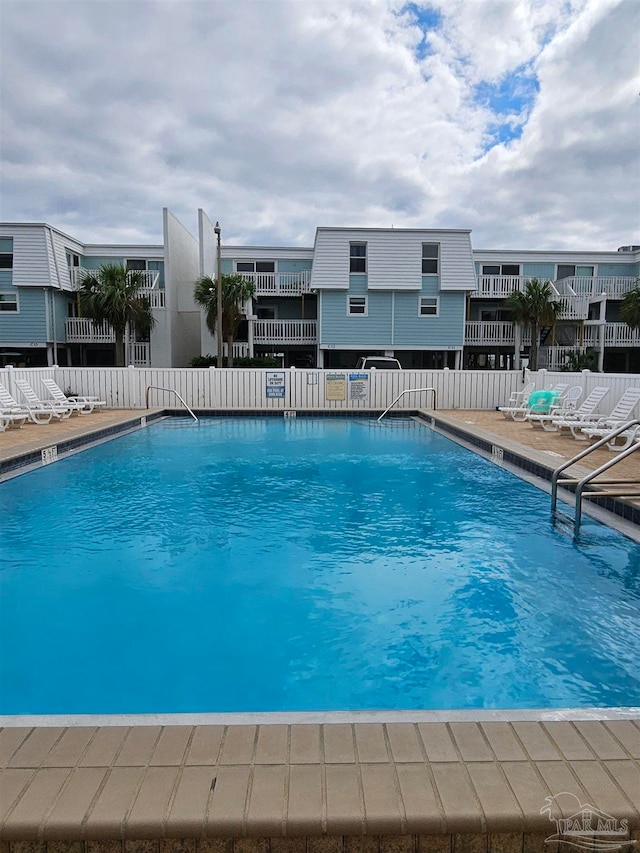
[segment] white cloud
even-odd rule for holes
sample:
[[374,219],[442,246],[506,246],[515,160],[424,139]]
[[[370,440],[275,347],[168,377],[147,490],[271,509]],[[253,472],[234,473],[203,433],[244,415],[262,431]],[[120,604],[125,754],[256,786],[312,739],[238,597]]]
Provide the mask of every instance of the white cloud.
[[[195,212],[200,206],[222,222],[225,242],[312,243],[315,225],[471,227],[475,247],[607,248],[638,241],[638,111],[637,40],[640,6],[631,0],[432,0],[426,5],[440,13],[440,27],[427,33],[428,51],[423,57],[420,7],[403,7],[399,0],[299,2],[92,2],[23,0],[3,3],[2,52],[2,219],[44,220],[85,240],[160,241],[161,207],[167,205],[195,234]],[[524,66],[538,81],[536,99],[501,116],[477,98],[478,85],[498,86]],[[520,138],[487,149],[487,141],[501,122],[523,126]]]

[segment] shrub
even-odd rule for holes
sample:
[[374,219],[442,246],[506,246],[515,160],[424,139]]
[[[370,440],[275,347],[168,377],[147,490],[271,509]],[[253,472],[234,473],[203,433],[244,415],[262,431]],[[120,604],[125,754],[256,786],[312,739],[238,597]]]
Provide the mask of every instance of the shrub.
[[[261,368],[280,367],[280,360],[273,357],[265,356],[263,357],[246,357],[234,359],[234,367],[254,367]],[[190,362],[190,367],[211,367],[217,365],[217,357],[209,354],[205,356],[194,357]]]

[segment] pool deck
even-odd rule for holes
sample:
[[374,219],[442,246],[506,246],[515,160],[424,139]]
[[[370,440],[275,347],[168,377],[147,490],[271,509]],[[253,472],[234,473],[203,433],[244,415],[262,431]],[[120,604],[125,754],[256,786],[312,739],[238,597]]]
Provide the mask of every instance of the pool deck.
[[[585,807],[611,815],[619,851],[640,850],[640,709],[606,713],[595,709],[578,712],[453,712],[352,715],[262,715],[249,720],[133,718],[106,719],[0,718],[0,853],[301,853],[544,853],[559,853],[569,842],[557,839],[555,818],[570,817]],[[424,412],[460,440],[503,449],[502,465],[512,458],[533,475],[551,469],[580,450],[583,444],[505,420],[496,412]],[[141,416],[155,416],[163,410],[111,411],[40,427],[35,425],[0,433],[0,463],[27,456],[37,466],[42,449],[72,447],[107,430],[139,427]],[[619,464],[621,476],[640,480],[640,453]],[[613,456],[605,449],[584,460],[582,471],[590,469]],[[593,819],[591,838],[600,841]],[[552,812],[542,813],[549,798]]]

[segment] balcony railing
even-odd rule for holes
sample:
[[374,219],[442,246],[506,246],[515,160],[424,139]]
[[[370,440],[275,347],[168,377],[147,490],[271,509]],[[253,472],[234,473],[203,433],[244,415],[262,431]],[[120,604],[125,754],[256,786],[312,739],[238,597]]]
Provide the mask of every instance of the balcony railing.
[[[89,270],[82,267],[68,267],[70,282],[73,289],[79,289],[84,278],[88,275],[96,274],[99,270]],[[145,270],[147,271],[137,271],[142,278],[143,283],[142,285],[143,289],[156,291],[159,278],[159,271]]]
[[524,290],[526,283],[533,277],[529,276],[478,275],[477,278],[477,286],[476,291],[471,293],[471,297],[482,298],[506,298],[512,293],[517,291]]
[[[513,346],[515,342],[515,323],[503,321],[471,321],[465,323],[465,345],[470,346]],[[527,347],[530,343],[530,330],[523,330],[521,344]]]
[[[634,277],[620,276],[602,276],[584,277],[568,277],[552,282],[559,298],[577,297],[587,299],[596,297],[604,293],[609,298],[619,299],[635,287],[638,280]],[[531,280],[534,276],[516,276],[478,275],[477,280],[477,288],[470,296],[477,298],[505,298],[514,292],[524,290],[527,282]]]
[[317,344],[317,321],[299,320],[256,320],[253,329],[254,343],[259,344]]
[[603,276],[585,277],[581,276],[562,279],[556,284],[562,283],[576,295],[591,298],[604,294],[611,299],[619,299],[634,288],[639,280],[635,277],[619,276]]
[[[605,326],[605,347],[640,347],[640,330],[631,328],[625,323],[607,323]],[[599,328],[597,324],[585,326],[584,330],[583,341],[584,346],[591,347],[599,347]]]
[[295,296],[310,292],[310,270],[303,270],[298,272],[290,273],[239,273],[243,278],[254,283],[256,296],[274,295]]
[[[99,324],[87,318],[67,318],[65,322],[66,330],[66,343],[115,344],[115,335],[111,326],[106,323]],[[129,340],[125,336],[125,353],[127,364],[133,364],[137,366],[150,366],[150,344],[146,342],[138,342]]]

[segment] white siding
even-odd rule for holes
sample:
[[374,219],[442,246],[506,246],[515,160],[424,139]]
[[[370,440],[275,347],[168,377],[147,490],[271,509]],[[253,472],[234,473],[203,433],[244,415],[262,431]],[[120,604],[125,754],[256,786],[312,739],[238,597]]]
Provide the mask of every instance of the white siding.
[[433,239],[422,232],[393,230],[377,232],[363,232],[362,237],[367,243],[368,290],[420,290],[422,286],[422,242],[440,242],[440,239]]
[[313,257],[313,266],[310,285],[312,289],[348,289],[349,283],[349,242],[353,239],[363,240],[362,232],[335,229],[317,228],[316,233]]
[[474,291],[476,287],[476,276],[472,253],[470,232],[455,231],[457,232],[445,232],[440,240],[441,246],[440,273],[440,291]]
[[367,277],[369,290],[420,290],[422,286],[422,243],[440,243],[440,289],[447,291],[475,291],[476,283],[469,231],[460,231],[392,229],[341,229],[319,228],[316,233],[314,261],[311,282],[311,289],[347,289],[349,282],[349,242],[367,242]]
[[12,281],[14,286],[21,287],[48,287],[52,285],[51,270],[46,235],[46,226],[38,224],[31,225],[2,227],[2,236],[13,236],[13,270]]

